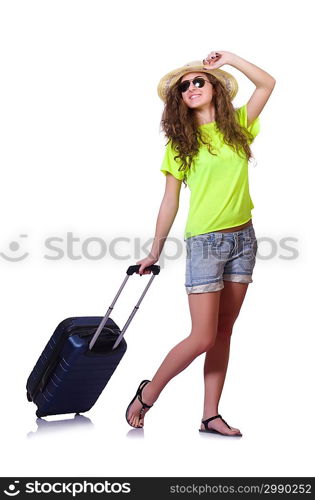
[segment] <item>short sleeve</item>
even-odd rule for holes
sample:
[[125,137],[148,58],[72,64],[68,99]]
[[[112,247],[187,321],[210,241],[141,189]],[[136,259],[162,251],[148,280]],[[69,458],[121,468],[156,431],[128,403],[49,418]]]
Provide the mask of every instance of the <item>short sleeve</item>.
[[238,120],[240,124],[241,125],[247,129],[253,136],[254,137],[256,137],[260,130],[260,121],[258,116],[248,127],[247,122],[247,106],[246,104],[241,107],[235,110],[236,115]]
[[174,157],[178,155],[174,150],[171,145],[171,144],[170,140],[166,146],[164,156],[160,170],[161,171],[163,172],[166,177],[168,171],[170,173],[179,180],[183,180],[184,176],[184,171],[180,171],[178,170],[180,166],[181,162],[180,162],[179,158],[178,161],[174,160]]

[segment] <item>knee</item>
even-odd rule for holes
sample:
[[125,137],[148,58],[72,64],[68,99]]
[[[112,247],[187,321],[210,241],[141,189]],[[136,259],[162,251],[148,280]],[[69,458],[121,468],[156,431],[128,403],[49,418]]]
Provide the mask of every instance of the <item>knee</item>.
[[217,335],[217,339],[222,340],[230,340],[233,330],[233,325],[229,324],[225,324],[227,325],[220,325],[218,326]]
[[192,333],[191,336],[194,342],[194,348],[197,356],[198,355],[199,355],[206,352],[212,348],[214,346],[215,342],[215,335],[210,332],[207,332],[206,335],[200,336],[201,335],[196,335]]
[[200,354],[207,352],[213,348],[215,344],[215,338],[211,338],[211,339],[204,343],[200,346]]

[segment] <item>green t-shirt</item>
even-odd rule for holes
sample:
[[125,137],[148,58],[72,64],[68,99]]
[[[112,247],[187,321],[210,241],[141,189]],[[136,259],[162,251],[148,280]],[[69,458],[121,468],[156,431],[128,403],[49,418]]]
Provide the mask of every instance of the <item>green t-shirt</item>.
[[[201,144],[198,153],[186,175],[186,182],[191,192],[189,211],[185,229],[184,239],[201,234],[237,226],[243,224],[251,219],[251,209],[255,207],[250,197],[248,177],[248,162],[243,152],[241,157],[229,146],[222,141],[222,133],[216,128],[216,121],[199,126],[210,136],[212,148],[217,155],[210,154],[206,146]],[[170,141],[166,147],[164,158],[160,169],[166,176],[168,172],[181,181],[184,176],[184,171],[178,171],[180,160],[173,160],[177,154],[173,149]],[[236,116],[240,124],[247,128],[255,138],[261,128],[258,117],[247,127],[247,109],[246,104],[235,110]]]

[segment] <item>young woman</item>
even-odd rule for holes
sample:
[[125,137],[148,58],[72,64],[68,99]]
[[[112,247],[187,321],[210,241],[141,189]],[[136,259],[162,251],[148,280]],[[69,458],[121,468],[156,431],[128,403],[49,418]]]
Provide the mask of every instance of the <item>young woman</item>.
[[[259,131],[259,116],[271,94],[276,80],[265,71],[236,55],[227,51],[210,52],[204,61],[190,63],[165,75],[159,83],[158,93],[165,103],[161,124],[168,141],[161,170],[166,175],[166,187],[157,220],[155,236],[149,256],[137,262],[140,275],[150,273],[147,267],[157,262],[178,210],[180,190],[183,183],[191,189],[190,206],[185,230],[186,254],[186,290],[188,297],[192,326],[190,334],[170,351],[151,380],[142,380],[126,411],[127,422],[133,427],[143,427],[144,415],[157,399],[163,389],[170,380],[184,369],[200,354],[206,353],[204,367],[204,404],[200,431],[217,433],[229,436],[242,436],[239,429],[229,426],[219,413],[218,408],[228,365],[231,334],[246,294],[256,261],[257,242],[252,222],[251,210],[254,206],[250,196],[248,182],[248,161],[251,157],[250,144]],[[231,74],[219,69],[224,63],[233,66],[251,80],[256,87],[247,104],[236,110],[231,103],[238,90],[237,82]]]

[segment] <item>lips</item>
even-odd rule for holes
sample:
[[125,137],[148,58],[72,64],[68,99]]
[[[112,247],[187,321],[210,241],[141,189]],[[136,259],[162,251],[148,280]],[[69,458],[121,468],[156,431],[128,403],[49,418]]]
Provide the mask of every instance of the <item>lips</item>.
[[188,98],[192,100],[200,96],[202,94],[193,94]]

